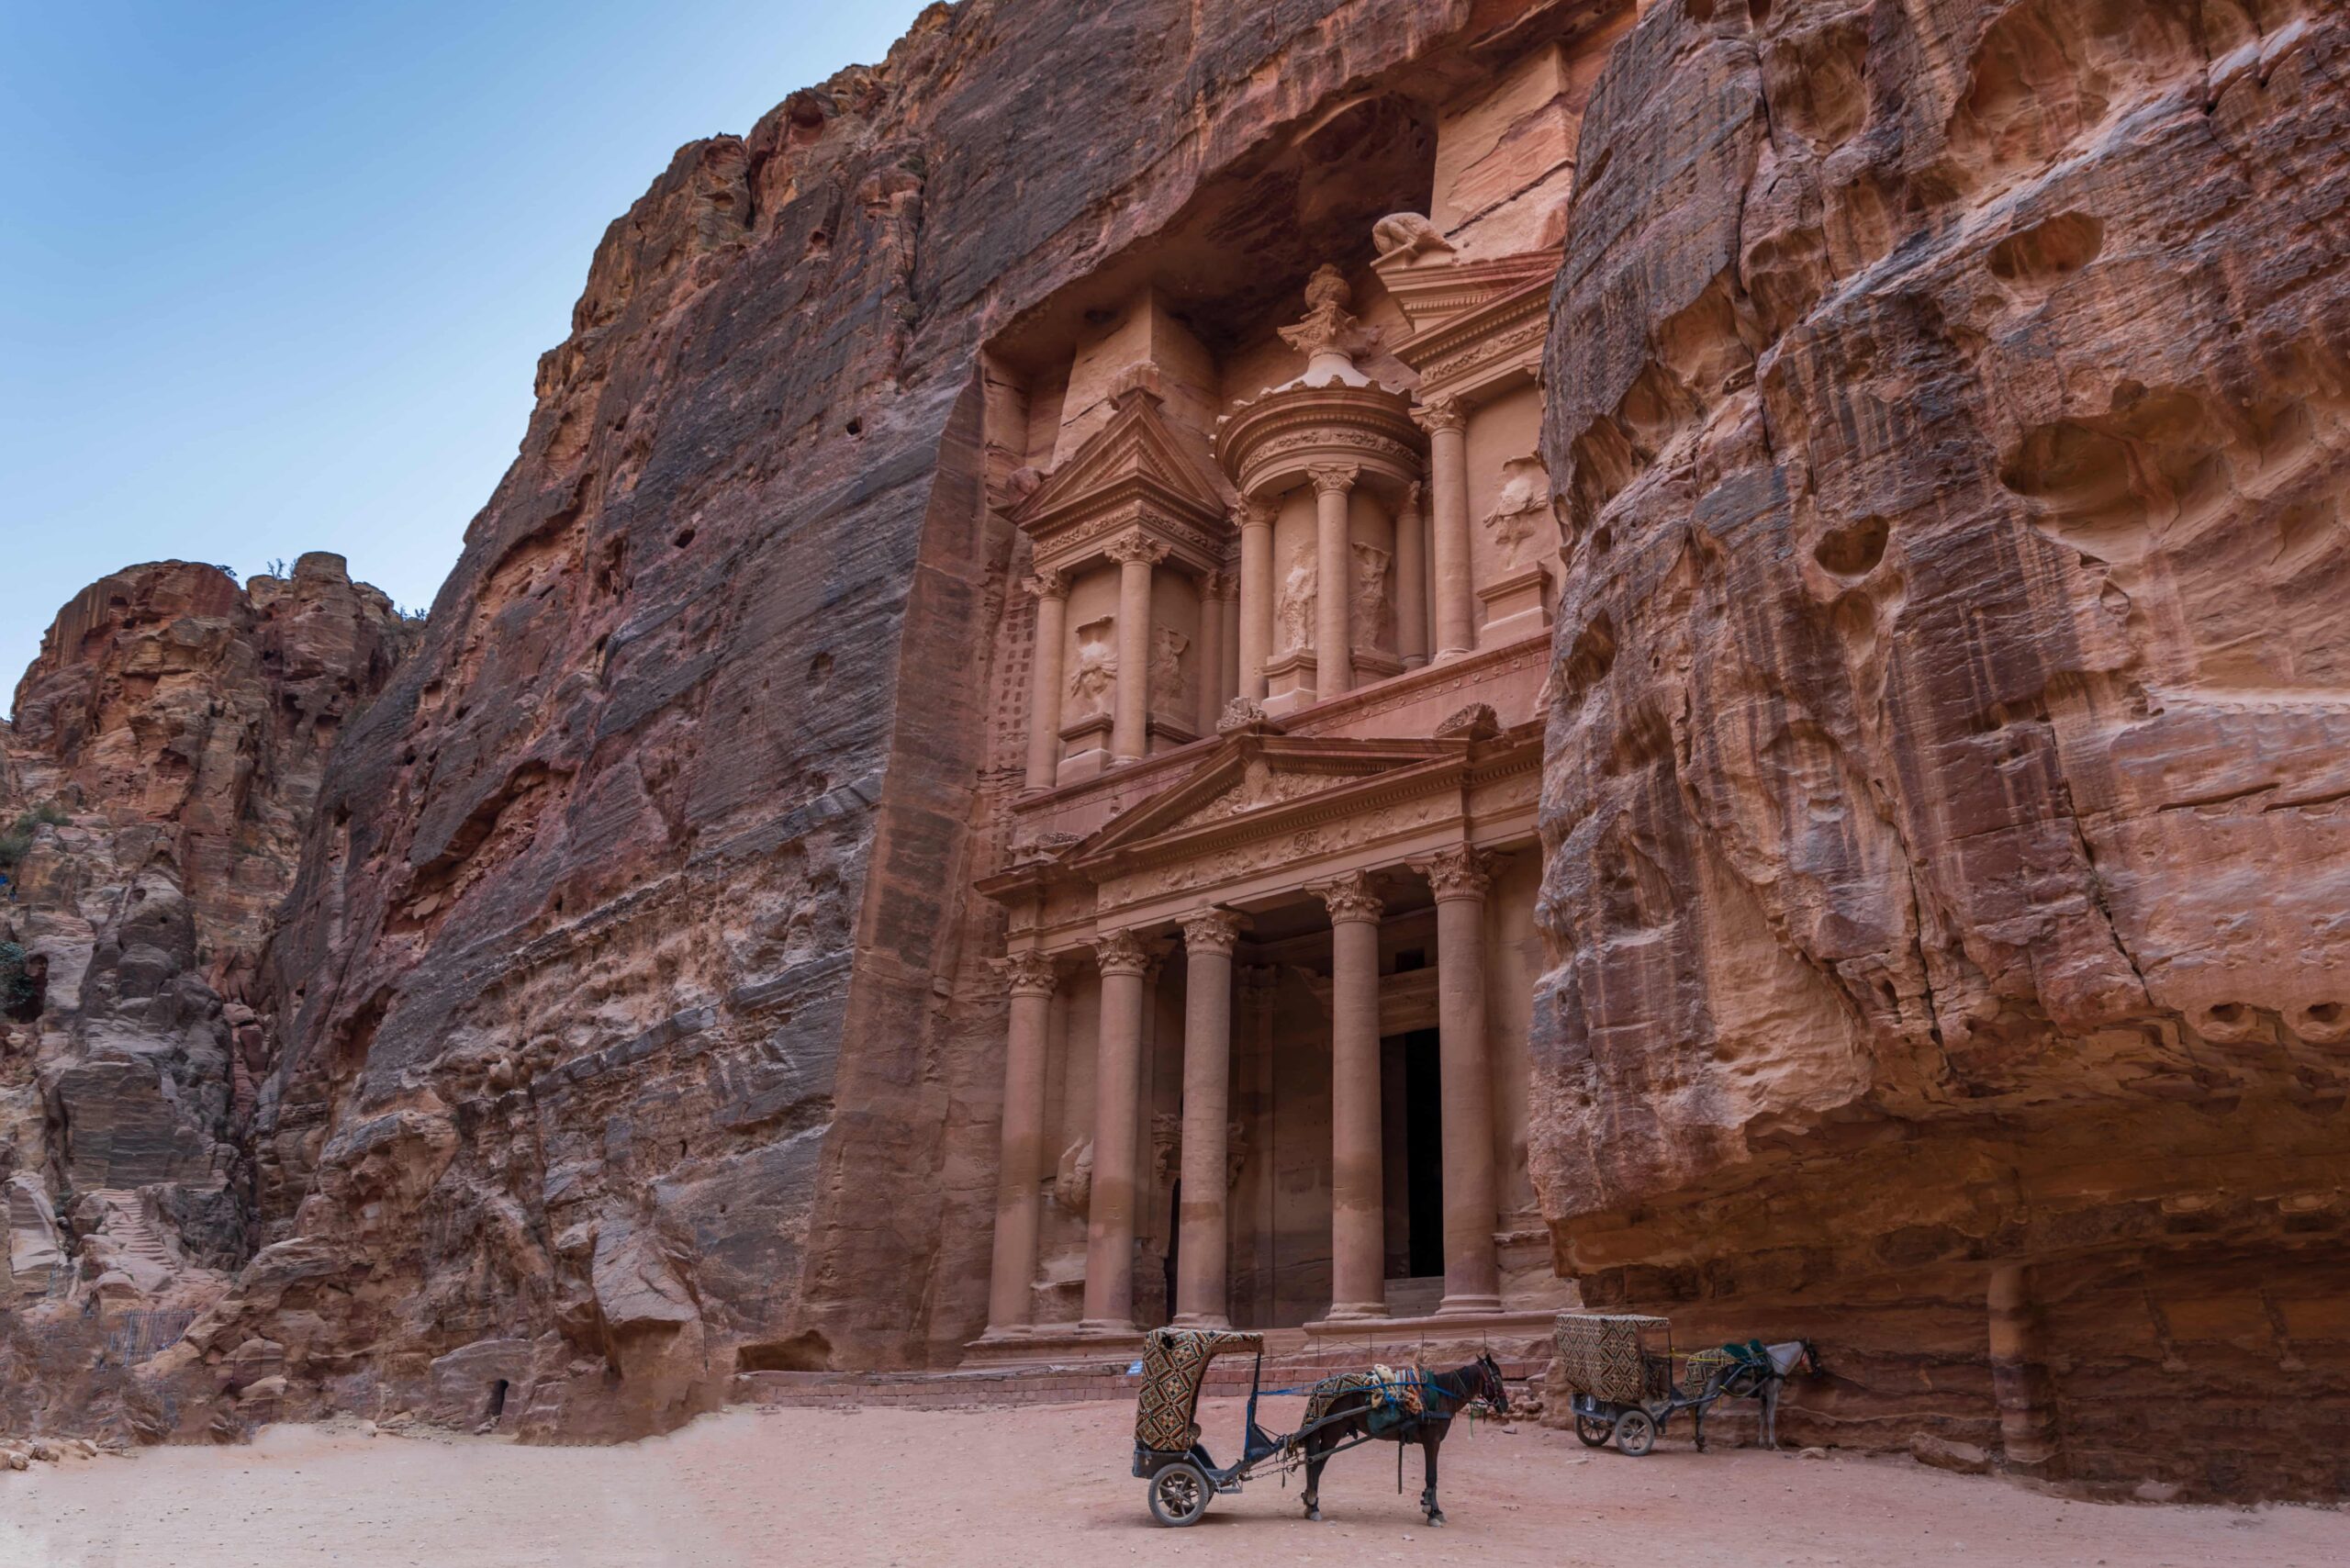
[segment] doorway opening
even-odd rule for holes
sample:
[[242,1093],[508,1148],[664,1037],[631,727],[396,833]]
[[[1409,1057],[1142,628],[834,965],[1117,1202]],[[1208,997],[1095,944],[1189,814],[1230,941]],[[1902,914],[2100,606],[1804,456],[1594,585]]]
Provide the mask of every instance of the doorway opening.
[[1444,1273],[1440,1036],[1436,1029],[1413,1031],[1402,1037],[1404,1193],[1409,1275],[1420,1279]]

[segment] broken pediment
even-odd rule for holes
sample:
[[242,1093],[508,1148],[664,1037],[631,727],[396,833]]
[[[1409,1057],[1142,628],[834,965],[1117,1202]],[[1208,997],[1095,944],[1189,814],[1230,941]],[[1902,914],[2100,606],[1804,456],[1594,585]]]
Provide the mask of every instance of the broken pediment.
[[1199,556],[1203,570],[1220,566],[1223,542],[1232,529],[1226,513],[1236,497],[1220,473],[1204,437],[1167,415],[1159,397],[1136,386],[1116,395],[1112,418],[1016,507],[1012,520],[1034,540],[1039,567],[1065,567],[1074,564],[1117,530],[1136,525],[1182,554]]

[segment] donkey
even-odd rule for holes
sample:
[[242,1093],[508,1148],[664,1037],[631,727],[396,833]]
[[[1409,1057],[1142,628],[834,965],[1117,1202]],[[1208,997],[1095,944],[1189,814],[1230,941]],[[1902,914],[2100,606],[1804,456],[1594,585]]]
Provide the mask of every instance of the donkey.
[[[1812,1341],[1801,1339],[1762,1346],[1762,1359],[1735,1361],[1716,1374],[1719,1397],[1756,1399],[1762,1406],[1761,1433],[1763,1447],[1775,1450],[1778,1446],[1774,1418],[1785,1383],[1800,1368],[1808,1376],[1824,1376],[1825,1370]],[[1696,1446],[1703,1450],[1705,1408],[1701,1406],[1693,1410]]]
[[1438,1501],[1438,1454],[1455,1415],[1481,1403],[1504,1417],[1510,1410],[1499,1367],[1489,1353],[1482,1353],[1475,1361],[1448,1372],[1406,1374],[1420,1401],[1417,1412],[1385,1409],[1380,1388],[1361,1386],[1359,1377],[1327,1380],[1315,1387],[1308,1406],[1308,1431],[1301,1440],[1305,1455],[1306,1482],[1303,1499],[1306,1519],[1319,1522],[1318,1488],[1322,1471],[1332,1450],[1342,1443],[1376,1436],[1400,1444],[1417,1441],[1424,1450],[1426,1483],[1420,1500],[1428,1525],[1440,1528],[1447,1521]]

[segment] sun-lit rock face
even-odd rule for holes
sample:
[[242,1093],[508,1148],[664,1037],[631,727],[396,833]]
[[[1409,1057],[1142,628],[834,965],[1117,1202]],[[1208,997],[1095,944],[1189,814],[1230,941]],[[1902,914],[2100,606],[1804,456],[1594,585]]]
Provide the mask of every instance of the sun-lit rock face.
[[1936,1431],[2003,1448],[2009,1465],[2115,1482],[2153,1475],[2199,1493],[2339,1493],[2339,1458],[2308,1434],[2343,1418],[2350,1331],[2340,1313],[2350,1070],[2350,17],[2317,0],[1773,5],[1673,0],[1651,7],[1594,91],[1548,353],[1547,454],[1570,550],[1552,679],[1544,810],[1550,960],[1534,1035],[1535,1164],[1561,1264],[1582,1274],[1587,1299],[1671,1311],[1706,1337],[1808,1333],[1842,1338],[1841,1379],[1808,1398],[1818,1433]]
[[[383,594],[348,578],[341,557],[314,553],[285,577],[257,577],[242,587],[219,567],[175,561],[135,566],[97,581],[62,610],[16,693],[14,722],[0,732],[0,1306],[57,1355],[23,1363],[70,1369],[93,1335],[137,1338],[142,1323],[204,1305],[250,1251],[251,1172],[241,1149],[267,1048],[252,1003],[260,963],[339,729],[381,688],[411,634]],[[90,1391],[74,1377],[11,1378],[3,1419],[28,1416],[17,1399],[69,1405]],[[0,1358],[34,1353],[13,1337]]]

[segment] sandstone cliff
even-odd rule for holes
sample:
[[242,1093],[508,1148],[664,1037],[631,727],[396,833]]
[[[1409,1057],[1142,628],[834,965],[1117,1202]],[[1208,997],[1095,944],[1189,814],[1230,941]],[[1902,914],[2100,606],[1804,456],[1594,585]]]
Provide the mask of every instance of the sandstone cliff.
[[1806,1398],[1813,1434],[1898,1443],[1908,1432],[1987,1447],[2016,1470],[2205,1494],[2342,1492],[2339,1447],[2311,1438],[2350,1413],[2350,1324],[2343,1316],[2350,1077],[2350,17],[2322,0],[1955,0],[1930,5],[1668,0],[1616,51],[1591,103],[1550,343],[1547,451],[1569,540],[1544,801],[1550,971],[1536,1024],[1535,1160],[1561,1266],[1583,1275],[1587,1299],[1670,1311],[1694,1330],[1832,1337],[1839,1379]]
[[81,1399],[92,1335],[111,1336],[118,1354],[210,1301],[252,1250],[252,1181],[241,1141],[267,1059],[252,990],[337,734],[387,677],[410,633],[382,593],[350,581],[338,556],[307,554],[288,577],[258,577],[243,588],[218,567],[177,562],[132,567],[93,585],[62,610],[16,693],[14,723],[0,731],[0,873],[10,879],[0,926],[0,1171],[8,1243],[0,1268],[11,1367],[36,1352],[47,1381],[10,1376],[5,1417],[28,1418],[31,1401]]
[[985,342],[1076,283],[1116,279],[1145,243],[1181,245],[1246,308],[1295,309],[1284,281],[1342,252],[1364,260],[1388,182],[1348,178],[1393,149],[1427,160],[1394,92],[1438,98],[1509,51],[1568,34],[1624,6],[1401,0],[1075,6],[973,0],[927,12],[885,62],[792,95],[749,133],[689,145],[599,247],[568,341],[545,357],[521,454],[473,528],[416,656],[341,744],[270,975],[279,1064],[256,1129],[266,1246],[184,1351],[232,1386],[252,1368],[285,1369],[287,1409],[414,1409],[537,1433],[643,1432],[708,1404],[737,1368],[940,1363],[983,1326],[1003,1016],[983,963],[1002,947],[995,915],[973,905],[986,794],[1018,783],[984,708],[1013,535],[989,500],[1022,458],[984,447]]

